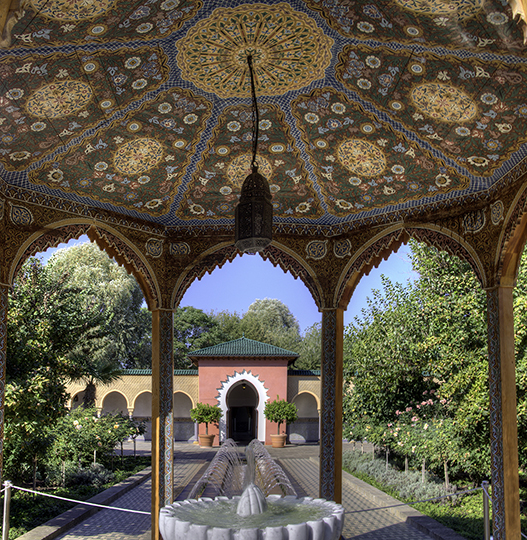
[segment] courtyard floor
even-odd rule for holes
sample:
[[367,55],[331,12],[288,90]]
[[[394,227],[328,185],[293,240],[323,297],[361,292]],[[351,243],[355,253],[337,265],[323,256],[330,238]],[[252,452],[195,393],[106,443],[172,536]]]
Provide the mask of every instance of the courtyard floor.
[[[343,477],[343,505],[346,511],[343,538],[361,540],[428,540],[432,538],[439,540],[462,540],[462,537],[447,528],[344,472]],[[104,509],[54,538],[61,540],[84,540],[88,537],[104,540],[150,540],[150,516]],[[268,448],[273,458],[277,460],[289,477],[299,496],[318,496],[319,465],[318,461],[319,449],[317,445],[292,445],[282,449]],[[191,444],[176,444],[174,451],[174,470],[175,496],[177,500],[185,499],[193,486],[206,469],[217,449],[207,450]],[[111,506],[149,512],[151,507],[151,481],[147,479],[117,499]],[[137,454],[150,454],[150,442],[138,441],[136,449]],[[24,535],[24,540],[43,540],[46,534],[38,534],[38,528]],[[126,443],[125,453],[133,453],[133,444]]]

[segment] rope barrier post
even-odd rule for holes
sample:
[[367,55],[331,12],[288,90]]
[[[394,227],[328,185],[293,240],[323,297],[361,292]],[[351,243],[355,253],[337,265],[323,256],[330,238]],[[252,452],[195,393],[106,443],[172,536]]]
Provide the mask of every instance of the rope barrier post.
[[4,498],[3,520],[2,531],[2,540],[8,540],[9,536],[9,526],[10,528],[9,522],[10,512],[11,490],[11,485],[12,485],[10,481],[5,481],[4,484],[5,489]]
[[489,499],[488,489],[489,487],[489,481],[482,481],[483,503],[483,508],[484,530],[484,540],[490,540],[491,536],[490,522]]

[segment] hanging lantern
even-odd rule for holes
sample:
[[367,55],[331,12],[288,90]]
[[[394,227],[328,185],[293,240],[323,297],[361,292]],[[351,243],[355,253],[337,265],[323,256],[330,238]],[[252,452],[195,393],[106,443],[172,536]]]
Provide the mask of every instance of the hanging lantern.
[[245,179],[241,189],[240,199],[235,211],[235,246],[242,252],[256,253],[264,249],[272,242],[272,226],[273,210],[269,186],[266,179],[257,171],[257,167],[253,165],[252,173]]
[[273,210],[270,190],[267,180],[259,173],[256,159],[258,139],[259,119],[256,97],[252,61],[250,54],[247,59],[249,67],[253,106],[253,129],[252,138],[253,142],[252,171],[244,181],[241,190],[239,202],[235,209],[235,247],[243,253],[253,253],[261,251],[267,247],[272,241],[272,232]]

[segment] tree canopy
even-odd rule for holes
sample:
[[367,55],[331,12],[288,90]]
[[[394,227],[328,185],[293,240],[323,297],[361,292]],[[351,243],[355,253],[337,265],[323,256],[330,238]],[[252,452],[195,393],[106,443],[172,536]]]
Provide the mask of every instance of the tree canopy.
[[[362,316],[346,329],[345,344],[346,375],[348,384],[345,400],[345,420],[348,434],[355,438],[363,437],[413,456],[447,466],[474,479],[488,476],[490,464],[488,406],[489,397],[487,347],[486,296],[469,265],[446,253],[412,242],[411,262],[419,277],[413,282],[397,284],[384,277],[382,291],[374,291]],[[526,273],[521,270],[515,300],[519,306],[525,297]],[[521,343],[526,331],[521,323],[525,313],[516,310],[517,343]],[[525,360],[518,356],[518,375],[520,380],[524,371]],[[520,389],[520,412],[525,400]]]

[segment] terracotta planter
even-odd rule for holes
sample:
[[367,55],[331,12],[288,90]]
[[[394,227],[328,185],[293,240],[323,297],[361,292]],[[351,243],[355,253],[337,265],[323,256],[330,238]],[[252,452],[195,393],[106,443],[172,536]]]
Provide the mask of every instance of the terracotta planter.
[[199,443],[200,447],[212,447],[215,435],[213,435],[199,434]]
[[286,438],[286,434],[271,434],[272,447],[275,448],[281,448],[285,447]]

